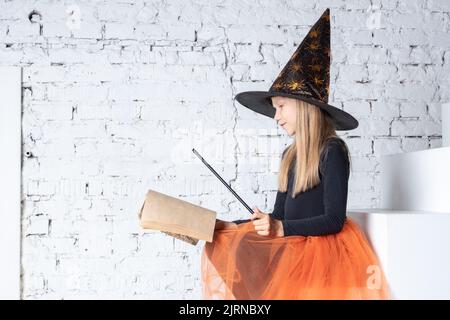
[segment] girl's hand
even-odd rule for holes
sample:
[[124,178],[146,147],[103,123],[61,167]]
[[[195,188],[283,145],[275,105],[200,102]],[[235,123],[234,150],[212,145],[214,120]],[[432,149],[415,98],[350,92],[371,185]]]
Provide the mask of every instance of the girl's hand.
[[216,219],[215,228],[214,230],[234,229],[237,228],[237,224],[233,222],[225,221],[218,219]]
[[262,212],[256,207],[254,207],[254,212],[251,217],[256,230],[259,235],[267,236],[271,235],[277,237],[284,237],[284,232],[282,222],[279,220],[271,218],[270,215]]

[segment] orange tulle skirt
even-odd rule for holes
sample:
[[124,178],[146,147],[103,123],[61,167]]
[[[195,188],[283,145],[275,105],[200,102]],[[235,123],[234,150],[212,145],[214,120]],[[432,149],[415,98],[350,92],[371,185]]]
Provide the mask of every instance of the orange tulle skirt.
[[202,292],[204,299],[238,300],[281,299],[331,299],[335,300],[352,299],[390,299],[388,284],[378,259],[360,227],[348,217],[340,233],[323,236],[298,236],[276,237],[258,235],[254,228],[252,221],[238,224],[236,229],[216,230],[212,242],[206,242],[201,255],[201,270]]

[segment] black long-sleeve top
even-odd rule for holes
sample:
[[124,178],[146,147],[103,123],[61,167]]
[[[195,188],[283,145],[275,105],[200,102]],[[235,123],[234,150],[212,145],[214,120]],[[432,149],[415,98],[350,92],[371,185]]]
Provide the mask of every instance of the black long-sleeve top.
[[[342,230],[346,217],[346,211],[349,174],[350,174],[349,161],[347,154],[341,144],[344,143],[340,138],[333,138],[328,140],[324,151],[321,155],[319,169],[320,183],[312,188],[298,194],[296,198],[292,199],[293,179],[295,165],[292,165],[288,175],[288,190],[285,192],[277,192],[274,208],[271,217],[282,221],[284,232],[284,236],[296,235],[311,236],[317,236],[337,233]],[[249,221],[252,219],[233,220],[237,224]]]

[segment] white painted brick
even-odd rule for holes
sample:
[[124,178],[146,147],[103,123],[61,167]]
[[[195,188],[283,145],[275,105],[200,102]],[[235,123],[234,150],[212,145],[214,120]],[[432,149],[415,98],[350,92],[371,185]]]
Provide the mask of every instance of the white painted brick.
[[197,32],[197,41],[201,42],[205,42],[211,45],[215,45],[220,43],[224,43],[226,40],[225,29],[221,27],[211,26],[207,25],[209,26],[204,26],[199,30]]
[[[57,47],[55,46],[48,50],[48,59],[49,63],[60,64],[83,63],[91,63],[94,55],[90,54],[87,50],[79,48],[75,48]],[[98,61],[106,60],[103,56],[99,56]]]
[[24,284],[26,285],[27,291],[27,292],[31,293],[31,292],[35,291],[39,292],[44,290],[45,280],[45,276],[43,275],[34,275],[24,280]]
[[105,26],[105,38],[108,39],[132,39],[134,36],[134,26],[128,24],[122,23],[106,23]]
[[432,0],[428,2],[428,6],[431,10],[436,11],[450,12],[450,4],[448,1],[442,0]]
[[347,84],[339,82],[339,84],[336,84],[334,91],[334,98],[345,102],[345,97],[348,96],[350,91],[357,92],[357,98],[362,99],[375,99],[379,98],[382,94],[382,86],[368,83],[360,83],[354,82],[349,86],[347,82]]
[[241,27],[237,26],[232,26],[226,30],[229,41],[236,43],[251,43],[255,42],[268,43],[276,43],[280,44],[284,42],[283,33],[275,26],[263,26],[249,25],[245,27],[245,32],[242,32]]
[[47,95],[49,100],[58,101],[79,101],[82,99],[91,103],[100,103],[106,100],[108,94],[108,90],[106,87],[95,85],[81,85],[73,84],[75,85],[59,86],[53,85],[49,85],[47,89]]
[[252,81],[266,79],[272,77],[277,74],[278,74],[279,71],[277,67],[273,65],[263,64],[257,64],[251,68],[250,71],[250,78]]
[[43,217],[39,216],[38,217],[34,216],[33,216],[29,218],[28,224],[26,230],[27,235],[46,235],[48,232],[48,228],[49,222],[48,218]]
[[399,75],[397,71],[398,69],[399,68],[394,65],[385,64],[384,63],[383,68],[379,68],[379,64],[368,63],[367,66],[368,73],[367,77],[372,83],[379,84],[383,84]]
[[88,194],[90,196],[100,195],[102,193],[103,189],[102,182],[97,180],[92,180],[94,179],[90,180],[89,180],[87,189],[88,191],[87,195]]
[[[78,197],[73,201],[72,206],[72,208],[75,210],[81,210],[86,211],[86,210],[91,208],[92,204],[92,201],[89,199],[85,199]],[[85,194],[81,194],[79,195],[83,195]]]
[[359,125],[356,129],[352,130],[351,135],[371,136],[371,135],[375,136],[382,135],[389,135],[390,123],[393,120],[389,118],[374,118],[376,117],[364,118],[358,118]]
[[400,115],[400,103],[395,101],[371,101],[370,103],[372,107],[371,112],[372,116],[377,117],[384,117],[388,119],[390,118],[399,117]]
[[37,37],[39,34],[39,28],[40,30],[39,24],[35,23],[33,23],[33,24],[28,21],[20,20],[12,22],[8,26],[8,38],[12,38],[11,40],[15,38],[33,37]]
[[258,43],[254,43],[252,44],[248,44],[236,45],[235,55],[234,58],[236,63],[250,63],[259,62],[263,61],[264,56],[260,53],[259,49],[260,45]]
[[113,5],[105,4],[97,5],[98,19],[102,21],[126,21],[134,18],[137,14],[139,9],[138,6],[131,3],[122,3]]
[[72,120],[72,111],[73,107],[71,103],[51,103],[45,102],[43,103],[33,103],[30,107],[33,114],[32,116],[41,121],[50,120]]
[[76,106],[75,117],[77,119],[85,120],[100,119],[110,119],[111,117],[111,107],[108,105],[103,105],[81,104],[77,104]]
[[365,66],[363,65],[350,64],[348,65],[344,65],[340,67],[339,68],[339,80],[342,81],[347,82],[351,82],[367,80],[367,70]]
[[[66,68],[62,66],[31,66],[23,69],[23,74],[24,80],[27,80],[34,84],[34,83],[47,82],[59,82],[65,79],[66,72]],[[34,89],[33,92],[34,95]]]
[[104,65],[94,64],[89,64],[83,65],[79,64],[75,64],[66,68],[68,73],[70,73],[72,79],[78,83],[89,82],[97,84],[101,81],[111,81],[118,82],[125,81],[128,79],[130,72],[130,67],[125,65],[112,65],[108,64]]
[[51,181],[40,181],[39,184],[39,194],[44,195],[53,195],[55,192],[55,183]]
[[377,206],[374,204],[377,198],[377,194],[372,190],[364,190],[360,191],[356,191],[348,194],[348,201],[347,210],[350,211],[354,208],[359,210],[367,208],[379,208],[379,205]]
[[26,264],[30,263],[33,264],[33,269],[35,273],[40,274],[44,274],[53,273],[55,269],[56,264],[56,260],[54,256],[45,257],[34,254],[31,252],[24,252],[23,263]]
[[82,173],[81,168],[81,163],[70,160],[58,160],[54,158],[40,158],[39,167],[39,172],[41,176],[47,179],[60,178],[74,178],[78,176]]
[[77,38],[102,39],[102,32],[103,24],[96,22],[89,22],[84,20],[80,22],[80,28],[75,28],[71,30],[72,35]]
[[428,149],[429,142],[427,138],[403,137],[405,138],[402,138],[402,148],[403,152],[412,152],[417,151],[424,150]]
[[90,159],[90,160],[81,164],[81,170],[80,168],[81,174],[89,176],[96,176],[100,171],[100,163],[97,161]]
[[54,156],[60,156],[69,157],[74,155],[75,149],[73,142],[66,138],[58,139],[53,139],[47,142],[43,143],[41,148],[37,150],[33,150],[33,154],[36,156],[45,156],[49,155]]
[[27,192],[27,195],[35,195],[39,193],[39,181],[37,180],[30,180],[26,182],[27,188],[26,187]]
[[373,185],[374,173],[368,172],[352,172],[349,179],[349,185],[351,186],[352,190],[360,192],[363,191],[371,191],[373,187]]
[[[429,40],[428,32],[424,30],[418,30],[416,27],[411,29],[401,29],[399,36],[399,44],[402,46],[409,46],[413,45],[418,46],[426,46]],[[438,28],[443,23],[437,20],[434,27],[431,26],[432,22],[428,16],[427,21],[427,26],[429,26],[433,29]]]
[[71,30],[67,27],[65,19],[64,21],[60,21],[50,22],[51,21],[46,22],[43,26],[43,35],[46,37],[69,37],[71,33]]
[[85,140],[78,143],[76,143],[74,147],[76,156],[79,157],[88,157],[98,155],[97,150],[98,150],[97,145],[99,144],[95,141]]
[[345,101],[343,104],[343,110],[351,114],[357,118],[360,117],[366,117],[370,115],[371,114],[371,110],[370,103],[366,101]]
[[427,75],[426,70],[423,66],[419,65],[413,65],[415,64],[411,65],[400,65],[398,68],[397,79],[400,81],[416,81],[416,79],[426,79]]
[[137,39],[144,40],[162,40],[167,39],[167,30],[163,27],[157,24],[140,24],[135,26],[135,30],[134,33]]
[[426,117],[427,113],[426,103],[425,102],[417,101],[410,101],[406,102],[401,102],[400,105],[400,115],[403,117]]
[[431,137],[427,140],[429,140],[429,148],[437,148],[442,147],[442,139],[441,137],[437,137],[433,138]]
[[439,135],[441,132],[441,128],[439,124],[434,121],[430,119],[421,119],[420,121],[415,118],[402,118],[396,119],[392,122],[391,134],[394,135],[417,136],[430,135]]
[[374,141],[374,150],[375,154],[379,155],[383,155],[396,154],[401,153],[401,142],[399,138],[395,137],[377,137]]
[[362,138],[359,137],[355,138],[349,138],[345,140],[346,144],[348,145],[351,156],[355,155],[356,156],[362,156],[371,155],[372,153],[372,140],[368,138]]
[[111,240],[106,237],[102,237],[97,235],[79,235],[79,246],[80,250],[85,256],[90,257],[107,257],[111,255],[113,248]]
[[450,64],[450,51],[446,51],[444,55],[444,60],[446,65]]
[[369,45],[373,43],[372,35],[372,31],[370,30],[359,30],[353,32],[348,36],[348,40],[349,42],[354,44],[355,45]]
[[429,103],[427,104],[428,108],[428,113],[433,120],[437,121],[441,120],[441,103],[437,103],[433,102],[434,103]]
[[197,52],[193,51],[195,52],[179,52],[178,54],[180,58],[181,63],[185,65],[214,65],[214,61],[212,57],[209,54],[201,52]]
[[415,62],[420,61],[420,63],[424,63],[429,64],[433,62],[430,51],[426,49],[419,47],[415,47],[411,52],[410,56],[413,62],[414,61]]
[[373,156],[361,156],[351,155],[350,159],[351,161],[351,172],[375,172],[379,167],[379,163],[377,158]]
[[167,38],[170,40],[181,40],[194,41],[195,39],[195,28],[191,26],[187,25],[171,25],[165,29],[167,32]]
[[103,173],[108,176],[120,176],[139,175],[142,171],[142,164],[136,162],[128,161],[112,160],[104,165],[103,169]]

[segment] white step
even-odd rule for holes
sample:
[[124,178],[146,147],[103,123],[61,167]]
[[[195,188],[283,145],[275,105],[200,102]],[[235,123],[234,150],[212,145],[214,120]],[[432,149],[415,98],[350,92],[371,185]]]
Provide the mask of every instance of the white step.
[[391,288],[393,299],[450,299],[450,213],[443,213],[427,211],[408,211],[373,209],[354,209],[346,214],[361,226],[379,258]]
[[416,210],[438,212],[450,212],[450,147],[444,147],[412,152],[385,156],[381,158],[380,176],[381,198],[380,208],[396,210]]

